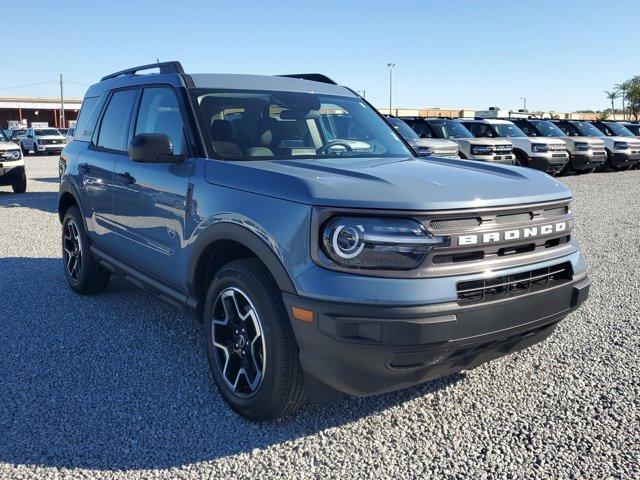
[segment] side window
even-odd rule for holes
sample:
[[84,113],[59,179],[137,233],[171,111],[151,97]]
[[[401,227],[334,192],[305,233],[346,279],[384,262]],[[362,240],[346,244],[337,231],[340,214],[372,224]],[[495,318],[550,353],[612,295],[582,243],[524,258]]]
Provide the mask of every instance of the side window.
[[86,141],[89,142],[93,134],[98,114],[96,106],[100,97],[96,95],[96,97],[85,98],[82,104],[74,132],[74,140]]
[[428,125],[425,124],[420,122],[413,122],[410,124],[413,130],[422,138],[432,138],[432,135],[431,130]]
[[516,125],[522,129],[524,133],[528,136],[537,136],[535,131],[528,122],[517,122]]
[[101,123],[98,139],[97,146],[103,148],[118,151],[127,151],[127,146],[128,126],[137,90],[123,90],[114,93],[109,102]]
[[136,123],[135,134],[146,133],[162,133],[167,135],[171,139],[174,154],[179,155],[185,153],[184,126],[177,99],[173,90],[165,87],[154,87],[144,89],[142,98]]

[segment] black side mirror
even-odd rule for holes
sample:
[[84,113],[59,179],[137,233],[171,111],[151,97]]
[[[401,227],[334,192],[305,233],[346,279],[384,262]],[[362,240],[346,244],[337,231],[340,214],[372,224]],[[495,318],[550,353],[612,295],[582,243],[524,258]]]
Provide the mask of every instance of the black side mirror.
[[173,148],[171,140],[166,134],[158,133],[145,133],[136,135],[130,143],[128,151],[130,157],[133,161],[145,163],[173,163],[179,161],[178,157],[173,157]]

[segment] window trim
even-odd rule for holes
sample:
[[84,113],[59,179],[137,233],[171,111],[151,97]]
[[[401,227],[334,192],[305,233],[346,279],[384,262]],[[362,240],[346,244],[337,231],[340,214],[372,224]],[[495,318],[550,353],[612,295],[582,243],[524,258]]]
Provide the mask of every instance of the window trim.
[[96,128],[92,136],[90,147],[90,149],[98,152],[107,153],[119,154],[128,156],[128,150],[120,150],[103,147],[98,145],[100,135],[104,118],[104,117],[113,98],[116,93],[123,91],[133,90],[135,93],[133,107],[129,115],[127,129],[126,127],[127,134],[126,145],[128,145],[130,141],[130,131],[131,119],[140,95],[140,88],[137,86],[130,86],[114,89],[110,91],[100,114],[100,118],[96,125]]

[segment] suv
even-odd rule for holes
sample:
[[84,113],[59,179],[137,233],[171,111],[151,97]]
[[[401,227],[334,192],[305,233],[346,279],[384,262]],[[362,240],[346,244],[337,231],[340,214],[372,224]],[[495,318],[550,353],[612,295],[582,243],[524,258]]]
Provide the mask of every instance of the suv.
[[451,140],[457,142],[460,158],[507,164],[513,164],[515,158],[512,151],[513,145],[509,140],[476,139],[471,132],[458,121],[451,119],[429,119],[421,117],[401,117],[421,138],[438,138]]
[[[604,142],[606,151],[603,157],[607,160],[600,165],[606,165],[612,169],[617,170],[634,167],[640,157],[640,142],[627,137],[613,136],[607,136],[590,122],[575,120],[552,120],[557,126],[569,136],[579,136],[597,138]],[[597,166],[590,169],[595,170]]]
[[444,139],[422,138],[406,123],[403,120],[393,116],[385,115],[388,121],[398,132],[413,148],[421,156],[434,156],[454,158],[460,158],[458,154],[458,147],[456,143],[452,141]]
[[565,142],[569,156],[569,161],[567,165],[567,170],[578,171],[591,171],[599,167],[606,159],[605,145],[603,141],[594,137],[569,136],[550,120],[517,118],[510,120],[517,126],[529,137],[551,137],[560,139]]
[[22,140],[26,134],[26,129],[24,128],[10,128],[7,132],[7,137],[9,137],[10,141],[11,141],[20,145]]
[[52,128],[29,128],[21,141],[21,148],[24,154],[26,154],[30,151],[33,151],[34,155],[46,154],[45,155],[57,154],[61,152],[67,142],[65,137],[56,129]]
[[640,141],[631,130],[621,123],[608,121],[592,121],[591,123],[606,136],[605,141],[608,145],[608,154],[611,159],[611,164],[615,167],[627,167],[631,168],[640,162]]
[[27,185],[24,160],[20,150],[16,144],[10,141],[9,137],[5,134],[4,130],[0,129],[0,186],[11,186],[15,193],[25,193]]
[[541,137],[533,140],[529,137],[511,121],[500,119],[489,119],[462,120],[463,125],[473,133],[476,138],[507,138],[512,142],[517,165],[534,168],[553,175],[560,173],[565,167],[569,159],[565,142],[557,138]]
[[[348,394],[362,396],[394,390],[467,369],[541,341],[550,335],[558,322],[587,298],[589,285],[586,266],[572,231],[571,190],[539,171],[434,157],[420,158],[373,107],[352,90],[318,74],[274,76],[210,74],[186,75],[177,61],[132,68],[105,77],[86,91],[73,141],[64,148],[65,165],[58,202],[64,271],[70,287],[79,294],[94,294],[106,289],[111,274],[117,274],[202,319],[204,343],[212,375],[223,398],[238,412],[252,419],[270,419],[293,413],[306,401],[334,401]],[[137,75],[155,67],[160,73]]]

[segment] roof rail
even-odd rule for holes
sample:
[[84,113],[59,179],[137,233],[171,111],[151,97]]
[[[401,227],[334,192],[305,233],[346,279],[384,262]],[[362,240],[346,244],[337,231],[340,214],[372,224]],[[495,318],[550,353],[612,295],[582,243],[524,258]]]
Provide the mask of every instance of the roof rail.
[[153,64],[143,65],[119,71],[103,77],[100,79],[103,81],[125,75],[132,75],[145,70],[149,70],[157,68],[159,69],[160,73],[170,73],[185,74],[184,69],[179,61],[170,61],[168,62],[160,62]]
[[322,74],[316,73],[310,73],[306,74],[288,74],[276,75],[280,77],[285,77],[294,78],[324,83],[336,85],[338,84],[335,81],[326,76]]

